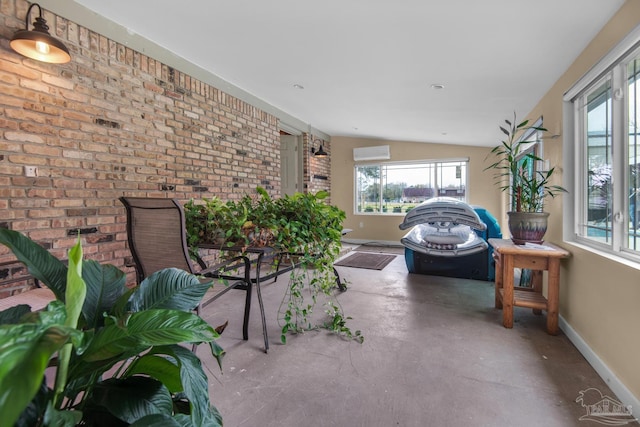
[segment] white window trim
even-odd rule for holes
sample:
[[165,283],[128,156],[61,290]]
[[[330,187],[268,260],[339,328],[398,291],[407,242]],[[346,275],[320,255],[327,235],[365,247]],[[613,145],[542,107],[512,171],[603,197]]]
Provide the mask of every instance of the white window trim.
[[[544,158],[543,147],[543,132],[536,130],[532,129],[521,135],[518,141],[525,141],[531,138],[536,138],[524,146],[525,148],[521,150],[521,153],[525,153],[537,146],[539,147],[538,154],[539,158]],[[539,127],[543,127],[543,118],[539,117],[531,126],[541,128]]]
[[[465,183],[465,189],[468,189],[469,185],[469,167],[470,157],[456,157],[454,158],[445,158],[427,159],[415,160],[393,161],[377,161],[355,162],[353,170],[353,180],[354,184],[353,193],[353,215],[374,216],[405,216],[407,213],[394,213],[360,212],[357,209],[357,196],[358,192],[357,183],[357,167],[392,165],[404,165],[446,163],[465,162],[467,167],[467,171]],[[468,191],[465,195],[465,199],[468,200]],[[433,197],[438,197],[437,195]]]
[[429,163],[436,163],[459,162],[469,162],[470,158],[468,157],[454,157],[450,158],[440,158],[428,159],[412,160],[390,161],[358,161],[354,163],[354,166],[383,165],[397,165]]
[[603,57],[564,94],[563,101],[571,103],[579,94],[595,81],[599,79],[611,66],[618,62],[629,53],[640,46],[640,25],[633,30],[609,52]]
[[[576,182],[586,164],[582,156],[583,152],[576,147],[575,138],[583,125],[575,119],[574,102],[578,96],[590,87],[599,84],[605,76],[611,73],[611,68],[622,62],[635,51],[640,49],[640,24],[605,55],[563,95],[563,167],[566,172],[563,176],[563,186],[569,190],[569,194],[565,195],[563,206],[563,240],[567,243],[634,268],[640,270],[640,256],[629,251],[622,250],[622,235],[613,235],[613,241],[616,246],[601,245],[591,240],[581,239],[578,234],[579,218],[581,212],[575,206],[583,206],[585,191],[576,191]],[[618,120],[623,121],[628,109],[625,99],[618,99],[614,96],[612,109],[622,109],[622,114],[617,115]],[[625,172],[618,169],[613,177],[614,182],[623,182],[624,186],[617,186],[614,191],[623,192],[628,184]],[[623,212],[625,218],[629,215],[620,207],[622,197],[614,197],[613,212]],[[614,150],[613,159],[614,164],[620,161],[619,157],[625,155],[624,150]],[[624,135],[619,135],[614,132],[614,147],[623,147],[619,140]],[[613,87],[614,93],[620,88]],[[580,182],[578,186],[582,187],[584,183]]]

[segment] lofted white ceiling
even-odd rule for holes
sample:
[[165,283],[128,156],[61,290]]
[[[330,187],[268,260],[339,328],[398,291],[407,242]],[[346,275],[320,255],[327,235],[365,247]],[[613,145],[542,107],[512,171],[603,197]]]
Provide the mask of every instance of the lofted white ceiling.
[[[490,146],[500,140],[498,125],[516,111],[520,117],[529,112],[619,8],[625,0],[334,0],[312,1],[290,0],[108,0],[74,0],[79,4],[199,66],[295,118],[329,135],[375,138],[386,140],[430,142]],[[431,85],[443,85],[444,89],[435,89]]]

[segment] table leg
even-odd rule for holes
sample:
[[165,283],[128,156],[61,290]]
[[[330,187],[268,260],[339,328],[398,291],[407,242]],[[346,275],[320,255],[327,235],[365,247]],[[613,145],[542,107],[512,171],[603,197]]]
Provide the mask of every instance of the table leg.
[[345,292],[347,289],[346,285],[343,283],[342,282],[338,271],[333,266],[333,271],[335,276],[335,280],[338,288],[341,292]]
[[552,335],[558,334],[559,287],[560,261],[557,257],[549,259],[548,276],[547,312],[547,332]]
[[514,292],[514,259],[512,255],[502,255],[502,262],[503,266],[502,271],[503,297],[502,303],[503,305],[503,326],[506,328],[513,328],[513,314]]
[[494,252],[493,257],[495,265],[495,308],[502,309],[502,302],[500,294],[500,291],[503,287],[503,275],[501,257],[498,253]]
[[267,353],[269,349],[268,333],[267,332],[266,321],[264,311],[264,307],[261,293],[260,280],[259,275],[256,279],[255,284],[258,300],[261,314],[262,325],[265,348],[265,353]]
[[[532,285],[533,291],[537,293],[542,294],[542,287],[543,271],[541,270],[533,270],[532,273]],[[542,314],[542,311],[538,309],[534,309],[532,310],[534,314],[538,315]]]
[[262,323],[264,343],[265,345],[265,353],[268,353],[269,347],[268,335],[267,331],[263,300],[262,299],[260,281],[261,283],[261,268],[263,253],[260,253],[257,258],[256,271],[256,277],[254,282],[256,290],[260,311]]

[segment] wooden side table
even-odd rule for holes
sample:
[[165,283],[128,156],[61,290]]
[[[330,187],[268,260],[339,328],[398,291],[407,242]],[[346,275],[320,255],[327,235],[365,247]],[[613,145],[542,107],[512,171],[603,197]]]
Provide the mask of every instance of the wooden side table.
[[[507,328],[513,328],[513,306],[532,308],[535,314],[540,314],[543,310],[547,312],[547,332],[552,335],[556,335],[558,331],[559,288],[560,260],[569,256],[569,252],[549,243],[538,245],[531,244],[523,245],[516,245],[511,240],[491,238],[488,243],[494,248],[494,259],[496,263],[495,288],[495,307],[503,309],[503,325]],[[514,268],[532,269],[532,287],[526,287],[514,286]],[[548,271],[548,286],[547,299],[542,294],[542,277],[544,269]]]

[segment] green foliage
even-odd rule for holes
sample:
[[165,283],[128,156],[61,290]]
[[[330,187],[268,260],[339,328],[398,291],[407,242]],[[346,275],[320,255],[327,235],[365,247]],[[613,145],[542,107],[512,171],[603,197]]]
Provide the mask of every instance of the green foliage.
[[355,339],[361,343],[365,340],[359,329],[353,332],[348,328],[346,326],[346,320],[351,319],[351,317],[343,317],[341,309],[335,305],[331,304],[328,308],[328,312],[331,323],[326,327],[330,329],[338,331],[344,334],[347,338],[351,339]]
[[255,196],[245,195],[239,200],[223,202],[217,198],[198,201],[191,200],[184,205],[189,245],[192,251],[197,251],[197,245],[205,243],[223,247],[272,247],[276,252],[288,255],[281,262],[294,263],[299,267],[292,271],[288,290],[280,310],[282,329],[281,341],[286,343],[286,334],[300,332],[320,326],[329,328],[337,333],[356,338],[342,321],[338,328],[336,321],[322,322],[317,326],[312,317],[319,295],[324,294],[327,300],[325,313],[333,319],[336,315],[343,316],[333,303],[336,280],[332,264],[341,251],[342,224],[346,216],[343,210],[324,202],[329,194],[325,190],[317,193],[298,193],[273,200],[263,188],[258,188]]
[[[220,362],[224,351],[214,341],[217,335],[214,329],[192,312],[210,285],[202,285],[195,276],[177,269],[162,270],[145,279],[139,287],[129,290],[125,287],[125,274],[115,267],[82,260],[82,250],[79,242],[70,250],[68,267],[25,236],[7,229],[0,229],[0,242],[11,249],[34,276],[54,291],[58,299],[50,303],[45,310],[33,313],[27,305],[13,307],[0,313],[0,411],[3,425],[58,426],[93,425],[97,426],[132,425],[222,426],[219,414],[209,401],[206,376],[196,355],[178,344],[185,343],[208,343],[214,357]],[[48,387],[44,372],[48,366],[55,376],[54,389]]]
[[189,247],[196,248],[199,243],[207,243],[231,247],[260,247],[269,246],[279,251],[291,253],[307,253],[322,248],[339,249],[343,221],[347,215],[337,207],[324,203],[329,194],[325,190],[315,194],[309,193],[298,193],[273,200],[264,189],[258,187],[256,196],[244,195],[240,200],[223,202],[216,197],[199,201],[191,200],[184,205]]
[[553,197],[567,190],[560,186],[551,184],[551,178],[555,171],[555,166],[547,171],[534,171],[535,162],[543,160],[532,152],[525,151],[534,141],[521,138],[529,131],[547,131],[544,127],[528,126],[529,121],[525,120],[517,124],[515,112],[513,121],[505,120],[506,126],[500,126],[500,130],[505,134],[506,138],[490,152],[497,160],[485,168],[485,170],[493,170],[496,184],[501,190],[510,192],[510,211],[542,212],[544,199],[548,196]]

